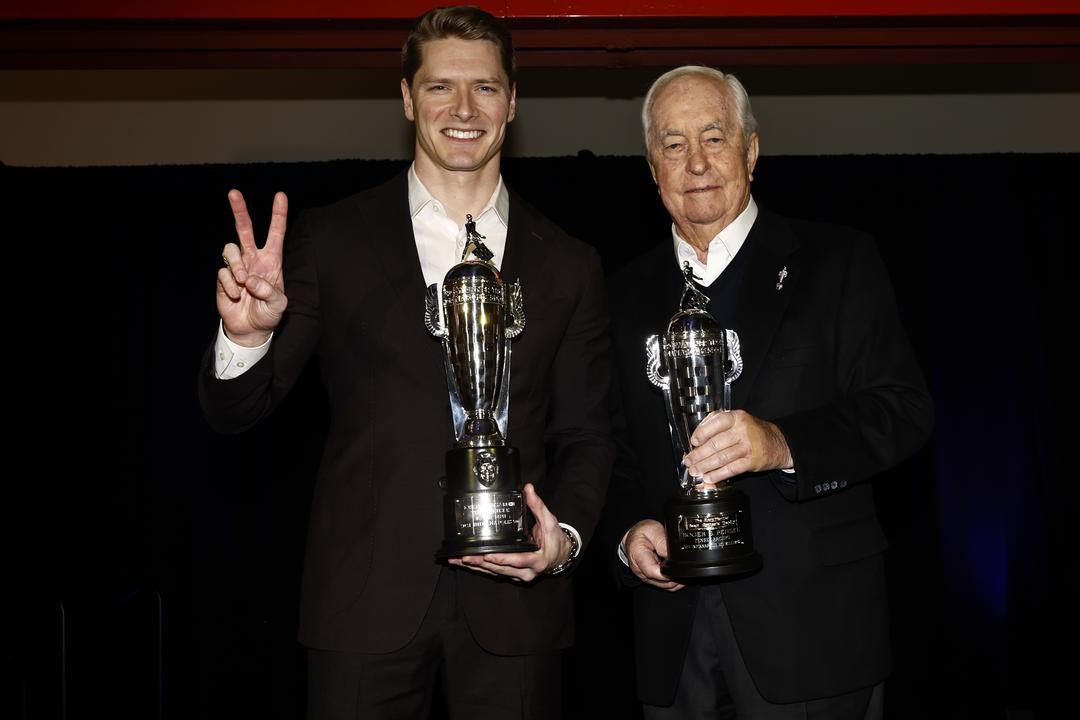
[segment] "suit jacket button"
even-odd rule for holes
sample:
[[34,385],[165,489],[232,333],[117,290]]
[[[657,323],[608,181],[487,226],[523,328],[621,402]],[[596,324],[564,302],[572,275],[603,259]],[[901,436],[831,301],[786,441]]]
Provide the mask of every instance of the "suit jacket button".
[[436,485],[441,489],[445,490],[447,487],[447,479],[444,475],[436,480]]
[[814,489],[815,493],[820,494],[822,490],[822,486],[819,484],[815,484]]

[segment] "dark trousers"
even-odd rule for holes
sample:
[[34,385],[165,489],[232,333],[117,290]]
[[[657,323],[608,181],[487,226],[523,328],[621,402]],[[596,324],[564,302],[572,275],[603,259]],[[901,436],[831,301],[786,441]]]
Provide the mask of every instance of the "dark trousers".
[[694,620],[690,642],[674,704],[666,707],[643,705],[644,720],[814,720],[880,720],[883,714],[884,684],[862,689],[840,696],[787,704],[771,704],[760,695],[742,659],[719,588],[713,585],[702,588]]
[[458,571],[444,567],[426,617],[414,638],[402,649],[384,655],[309,649],[308,720],[351,720],[408,719],[425,720],[429,717],[434,689],[441,678],[450,720],[518,719],[544,720],[561,716],[561,651],[522,656],[496,656],[482,649],[473,638],[457,602],[455,577]]

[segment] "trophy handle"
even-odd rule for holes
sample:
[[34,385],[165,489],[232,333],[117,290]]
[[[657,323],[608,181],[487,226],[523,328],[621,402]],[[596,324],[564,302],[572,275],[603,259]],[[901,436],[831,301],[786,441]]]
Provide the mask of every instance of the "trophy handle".
[[512,345],[509,337],[504,337],[505,361],[503,362],[501,371],[502,377],[500,381],[500,391],[496,399],[494,410],[496,426],[503,439],[508,438],[508,413],[510,389],[510,378]]
[[651,383],[662,390],[673,450],[677,468],[677,477],[679,485],[685,489],[693,486],[695,480],[690,477],[681,461],[681,457],[689,448],[683,448],[678,427],[678,422],[671,392],[670,375],[661,375],[662,355],[660,338],[656,333],[646,338],[646,375]]
[[514,339],[525,329],[526,320],[523,305],[523,290],[519,280],[511,284],[507,288],[507,323],[505,329],[505,334],[508,339]]
[[739,336],[736,331],[727,328],[725,331],[728,350],[728,358],[730,367],[725,368],[725,382],[734,382],[741,374],[743,370],[743,361],[741,355]]
[[461,401],[450,357],[448,333],[442,325],[438,299],[438,284],[430,284],[425,291],[425,309],[424,318],[425,326],[429,333],[436,338],[442,340],[444,367],[448,388],[452,421],[456,439],[460,441],[464,436],[466,414]]
[[441,316],[439,311],[438,296],[438,285],[433,283],[426,288],[425,295],[425,310],[424,317],[425,327],[431,335],[437,338],[443,338],[446,333],[445,329],[441,326]]
[[725,334],[727,346],[728,363],[724,370],[723,410],[729,412],[732,408],[732,396],[731,383],[741,375],[743,368],[739,338],[736,331],[729,329],[725,329]]
[[526,322],[523,304],[523,290],[519,280],[506,286],[506,298],[507,302],[506,321],[504,332],[504,360],[501,371],[502,377],[499,384],[500,392],[496,399],[495,420],[500,432],[505,439],[508,433],[508,413],[510,382],[511,356],[512,349],[511,340],[515,338],[524,330]]
[[444,331],[442,336],[444,367],[449,393],[450,406],[455,437],[458,442],[462,441],[465,436],[465,424],[468,418],[463,404],[461,400],[449,352],[449,341]]
[[656,333],[646,338],[646,373],[647,377],[652,384],[658,388],[665,390],[669,388],[669,377],[660,375],[661,357],[659,337]]

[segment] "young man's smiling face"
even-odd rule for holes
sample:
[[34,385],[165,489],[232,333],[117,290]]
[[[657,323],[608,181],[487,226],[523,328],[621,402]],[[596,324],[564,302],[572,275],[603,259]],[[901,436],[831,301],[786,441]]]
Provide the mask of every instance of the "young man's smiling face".
[[418,173],[433,172],[468,172],[480,170],[494,162],[497,166],[508,123],[515,117],[516,93],[502,67],[496,45],[489,41],[448,38],[426,42],[421,49],[422,62],[410,85],[404,78],[401,83],[405,115],[416,127],[416,161]]

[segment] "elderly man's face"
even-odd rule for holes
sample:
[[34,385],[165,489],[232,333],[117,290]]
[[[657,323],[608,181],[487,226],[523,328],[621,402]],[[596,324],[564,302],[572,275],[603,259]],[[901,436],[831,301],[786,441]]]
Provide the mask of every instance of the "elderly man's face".
[[758,139],[756,133],[744,142],[741,124],[725,85],[705,76],[687,75],[676,79],[660,90],[652,106],[649,145],[649,163],[663,202],[683,238],[698,247],[706,247],[713,237],[734,220],[749,203],[751,176],[758,156]]

